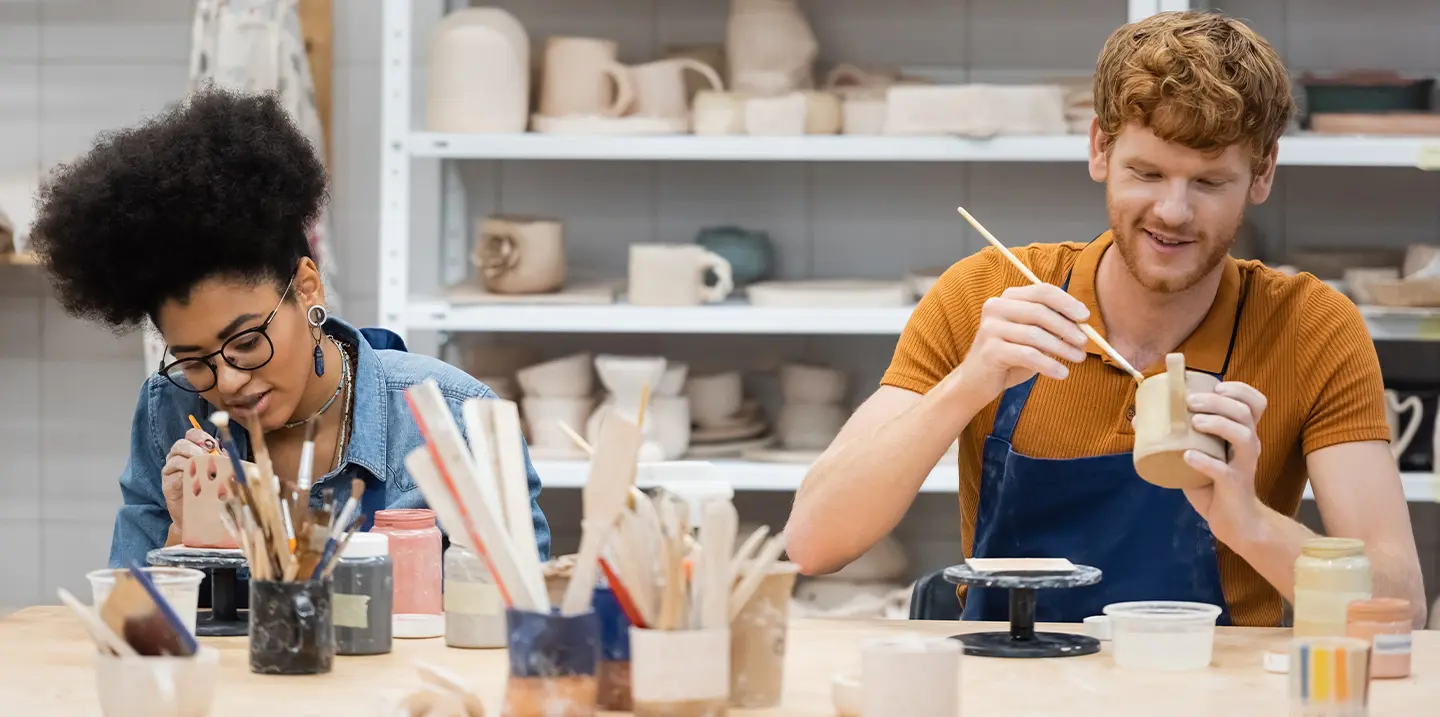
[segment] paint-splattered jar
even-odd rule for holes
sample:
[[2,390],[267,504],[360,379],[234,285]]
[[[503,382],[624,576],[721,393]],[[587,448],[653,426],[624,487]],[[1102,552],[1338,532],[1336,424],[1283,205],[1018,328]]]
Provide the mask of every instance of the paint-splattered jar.
[[513,609],[506,611],[508,656],[510,668],[505,690],[503,714],[509,717],[592,717],[596,712],[597,684],[596,673],[600,655],[600,638],[598,621],[594,611],[576,615],[545,614]]
[[1371,676],[1377,678],[1406,678],[1411,671],[1413,627],[1409,600],[1394,598],[1375,598],[1350,603],[1347,612],[1347,636],[1363,639],[1371,643]]
[[337,655],[372,655],[389,653],[392,648],[392,622],[394,593],[393,568],[389,555],[389,536],[385,534],[360,532],[352,535],[333,573],[333,607]]
[[1365,543],[1357,539],[1322,537],[1305,540],[1294,566],[1294,635],[1299,636],[1344,636],[1346,632],[1346,611],[1350,602],[1372,598],[1371,565],[1364,553]]
[[444,634],[442,583],[442,535],[437,526],[434,512],[428,509],[377,510],[372,531],[388,535],[394,579],[393,634],[398,638],[425,638],[438,637]]

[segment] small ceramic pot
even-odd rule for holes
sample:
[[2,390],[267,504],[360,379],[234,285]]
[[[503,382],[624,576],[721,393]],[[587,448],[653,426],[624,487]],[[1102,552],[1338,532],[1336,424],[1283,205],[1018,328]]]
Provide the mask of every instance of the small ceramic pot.
[[[769,234],[764,231],[746,229],[737,225],[721,225],[701,229],[696,238],[696,243],[723,258],[730,264],[731,277],[735,286],[740,287],[769,278],[775,266],[775,250]],[[714,283],[718,279],[712,273],[707,276],[707,283]]]

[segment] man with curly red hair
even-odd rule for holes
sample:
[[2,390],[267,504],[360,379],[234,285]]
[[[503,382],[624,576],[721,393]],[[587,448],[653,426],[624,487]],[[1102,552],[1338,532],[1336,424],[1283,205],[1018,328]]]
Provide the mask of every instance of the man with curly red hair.
[[[1099,54],[1094,82],[1095,119],[1090,132],[1089,176],[1105,185],[1109,230],[1093,240],[1031,245],[1013,250],[1048,285],[1032,286],[996,251],[988,248],[953,265],[921,301],[905,329],[880,387],[857,411],[804,479],[787,526],[789,555],[808,574],[831,572],[853,560],[893,529],[948,446],[958,437],[962,550],[967,557],[1062,557],[1103,570],[1101,583],[1038,601],[1037,620],[1078,621],[1117,601],[1156,599],[1200,601],[1222,607],[1221,624],[1277,626],[1296,591],[1293,566],[1311,532],[1294,519],[1308,478],[1329,535],[1361,539],[1373,569],[1373,593],[1410,600],[1415,625],[1423,626],[1426,610],[1418,557],[1396,462],[1391,458],[1380,368],[1366,325],[1351,301],[1311,275],[1290,276],[1228,255],[1248,205],[1266,201],[1275,175],[1279,140],[1295,110],[1287,71],[1273,47],[1243,24],[1217,13],[1192,11],[1158,14],[1115,30]],[[1214,392],[1189,397],[1194,429],[1229,443],[1228,461],[1189,450],[1184,461],[1214,482],[1202,488],[1171,490],[1145,483],[1133,468],[1135,382],[1077,328],[1086,321],[1146,376],[1163,371],[1166,353],[1182,352],[1189,368],[1221,379]],[[963,594],[963,619],[1004,620],[1007,596],[992,588]]]

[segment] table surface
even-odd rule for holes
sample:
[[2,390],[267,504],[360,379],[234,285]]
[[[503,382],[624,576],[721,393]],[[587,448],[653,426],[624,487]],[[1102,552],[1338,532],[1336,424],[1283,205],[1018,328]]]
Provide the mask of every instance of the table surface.
[[[1205,671],[1154,673],[1122,670],[1114,666],[1108,642],[1100,654],[1081,657],[1029,660],[965,657],[962,662],[962,711],[963,715],[1153,717],[1157,715],[1275,716],[1287,714],[1287,676],[1262,671],[1262,652],[1286,649],[1289,629],[1218,628],[1213,665]],[[217,690],[211,717],[292,717],[323,716],[370,717],[380,713],[383,700],[420,684],[414,665],[418,660],[445,667],[471,682],[492,716],[499,715],[508,663],[503,650],[463,650],[444,647],[443,640],[396,640],[392,654],[366,657],[338,657],[332,674],[306,677],[262,676],[249,673],[245,638],[207,638],[202,641],[220,650],[223,679]],[[100,715],[91,661],[95,651],[75,617],[62,607],[35,607],[14,614],[0,621],[0,713],[20,717]],[[818,717],[833,715],[829,680],[835,672],[859,669],[859,643],[866,638],[908,631],[944,636],[964,632],[1004,628],[999,624],[901,621],[798,620],[791,624],[782,707],[766,710],[729,710],[735,716]],[[1411,678],[1373,681],[1369,717],[1395,717],[1433,714],[1440,699],[1440,632],[1417,632]],[[1044,629],[1076,632],[1078,625],[1048,625]]]

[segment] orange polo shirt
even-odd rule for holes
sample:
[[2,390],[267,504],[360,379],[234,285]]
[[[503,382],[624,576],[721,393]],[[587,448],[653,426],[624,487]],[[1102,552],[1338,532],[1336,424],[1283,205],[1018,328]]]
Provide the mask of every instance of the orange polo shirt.
[[[1186,355],[1187,369],[1221,372],[1236,323],[1242,287],[1249,283],[1226,379],[1248,383],[1267,397],[1267,407],[1257,428],[1263,447],[1256,478],[1256,492],[1265,504],[1284,515],[1296,515],[1306,483],[1305,454],[1338,443],[1389,439],[1380,366],[1366,324],[1351,300],[1311,275],[1288,276],[1256,262],[1227,258],[1222,281],[1211,309],[1196,330],[1176,349]],[[1135,382],[1091,341],[1086,360],[1072,369],[1063,382],[1040,376],[1021,415],[1012,440],[1015,452],[1035,458],[1066,459],[1132,451]],[[977,330],[983,301],[1027,280],[996,251],[989,247],[952,265],[919,303],[904,330],[882,383],[924,394],[961,363]],[[1090,308],[1090,324],[1103,336],[1107,334],[1094,287],[1098,265],[1113,239],[1109,231],[1093,241],[1032,245],[1011,250],[1042,280],[1061,286],[1070,273],[1069,293]],[[1218,541],[1216,547],[1223,590],[1235,625],[1274,626],[1282,619],[1281,595],[1239,556]],[[960,509],[963,552],[969,557],[974,541],[984,439],[991,431],[999,402],[997,397],[970,422],[959,439]],[[1139,369],[1147,376],[1164,371],[1164,361]]]

